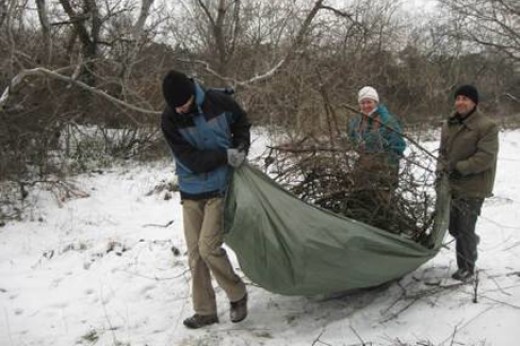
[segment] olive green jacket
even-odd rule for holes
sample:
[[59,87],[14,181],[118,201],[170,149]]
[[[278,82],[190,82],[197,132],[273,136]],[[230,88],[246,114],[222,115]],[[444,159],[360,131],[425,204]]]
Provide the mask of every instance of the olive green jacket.
[[450,171],[456,174],[450,174],[450,183],[453,197],[472,198],[483,198],[491,196],[494,183],[499,146],[498,135],[498,124],[477,110],[461,122],[446,120],[442,128],[440,148],[441,163]]

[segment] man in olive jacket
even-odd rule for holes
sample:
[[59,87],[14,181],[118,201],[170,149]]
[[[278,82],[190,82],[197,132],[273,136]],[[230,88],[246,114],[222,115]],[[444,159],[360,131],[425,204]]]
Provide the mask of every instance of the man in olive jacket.
[[454,106],[456,112],[443,124],[440,147],[441,163],[442,170],[449,174],[452,197],[450,212],[449,232],[456,239],[456,254],[458,269],[451,277],[457,280],[465,281],[473,278],[477,257],[477,246],[479,239],[475,232],[475,227],[484,199],[492,195],[499,146],[498,141],[498,127],[496,123],[481,113],[477,108],[479,97],[477,89],[470,85],[463,85],[456,90]]

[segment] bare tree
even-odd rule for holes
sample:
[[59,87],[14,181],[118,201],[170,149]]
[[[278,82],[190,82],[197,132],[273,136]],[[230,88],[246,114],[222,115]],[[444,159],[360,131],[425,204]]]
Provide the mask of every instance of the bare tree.
[[86,68],[82,68],[81,77],[88,85],[95,85],[95,62],[98,56],[99,45],[102,22],[101,14],[100,14],[96,0],[81,0],[81,9],[75,9],[71,0],[58,0],[69,18],[68,23],[61,24],[71,24],[75,31],[75,33],[79,39],[82,47],[82,53]]
[[132,70],[132,65],[134,64],[138,54],[140,46],[144,37],[144,33],[145,23],[150,14],[150,10],[155,0],[142,0],[139,15],[135,23],[132,28],[132,41],[131,48],[125,59],[124,59],[122,72],[123,78],[123,87],[127,85],[129,80],[130,75]]
[[8,13],[7,2],[8,1],[4,1],[0,2],[0,28],[2,27],[6,19]]
[[452,18],[461,24],[461,31],[453,33],[468,41],[476,43],[483,46],[495,49],[504,53],[514,60],[520,63],[520,3],[516,0],[463,0],[457,1],[439,0],[444,7],[449,10]]
[[[301,9],[299,4],[290,7],[285,1],[274,4],[265,5],[261,2],[251,4],[243,10],[241,1],[230,1],[220,0],[216,6],[211,7],[208,1],[196,0],[195,7],[187,10],[192,16],[190,20],[197,29],[197,33],[180,32],[177,37],[185,42],[196,41],[192,36],[199,36],[198,42],[206,42],[209,60],[194,61],[204,67],[206,71],[223,80],[228,80],[234,84],[245,85],[258,82],[271,77],[284,65],[300,53],[300,49],[309,39],[313,21],[320,10],[332,8],[323,4],[323,0],[315,1],[310,9]],[[271,54],[278,54],[278,59],[265,66],[263,71],[249,71],[250,78],[241,80],[231,77],[237,74],[236,67],[231,71],[230,66],[235,67],[237,62],[234,58],[237,53],[237,46],[241,43],[241,48],[252,49],[243,45],[247,43],[256,45],[260,52],[254,59],[265,60],[266,47],[271,48]],[[277,18],[269,6],[273,9],[285,11]],[[203,20],[195,15],[199,10],[204,16]],[[247,17],[242,13],[255,14],[259,17]],[[304,13],[303,20],[299,20],[300,14]],[[218,57],[214,64],[211,57]],[[270,13],[270,17],[265,17],[265,13]],[[264,24],[257,25],[259,20]],[[190,47],[189,42],[185,46]],[[203,46],[198,47],[202,50]]]
[[[219,0],[215,10],[216,14],[212,12],[209,6],[211,3],[205,2],[202,0],[197,0],[198,4],[206,16],[213,38],[211,46],[211,51],[215,52],[218,59],[218,66],[216,70],[221,74],[226,75],[226,63],[228,59],[228,56],[233,54],[234,47],[234,43],[239,32],[240,6],[241,1],[237,0],[233,1]],[[232,28],[231,30],[226,30],[226,26]]]
[[[166,70],[172,67],[182,69],[198,77],[207,85],[230,84],[238,88],[237,95],[255,122],[285,126],[291,134],[313,137],[341,133],[349,114],[339,106],[343,103],[355,103],[357,89],[366,84],[374,85],[391,110],[405,120],[418,113],[420,117],[445,112],[446,96],[459,81],[476,76],[498,90],[492,97],[498,98],[505,90],[515,98],[518,94],[511,88],[518,73],[490,49],[501,51],[490,44],[487,49],[476,49],[461,40],[470,39],[468,21],[457,12],[456,28],[439,21],[439,25],[413,31],[415,22],[402,20],[398,4],[390,0],[357,0],[347,3],[319,0],[244,1],[240,0],[189,0],[170,2],[124,0],[118,1],[82,0],[36,1],[36,8],[27,7],[28,0],[7,0],[0,3],[0,63],[1,87],[9,92],[1,100],[3,134],[9,135],[12,158],[19,158],[23,166],[23,150],[30,157],[35,148],[20,140],[46,134],[50,139],[62,126],[83,121],[100,126],[131,127],[156,126],[156,116],[147,116],[148,110],[155,115],[163,104],[159,80]],[[515,47],[518,21],[518,6],[513,0],[489,1],[485,4],[492,4],[497,19],[495,31],[511,26],[509,40],[500,41],[503,46]],[[15,89],[13,83],[18,75],[27,75]],[[476,0],[460,0],[458,4],[481,4]],[[23,133],[30,121],[31,134]],[[460,33],[455,39],[446,33]]]
[[45,0],[36,0],[36,3],[38,11],[38,15],[40,22],[41,26],[44,45],[47,49],[45,63],[48,64],[52,61],[52,47],[53,45],[51,37],[51,25],[49,19],[46,2]]

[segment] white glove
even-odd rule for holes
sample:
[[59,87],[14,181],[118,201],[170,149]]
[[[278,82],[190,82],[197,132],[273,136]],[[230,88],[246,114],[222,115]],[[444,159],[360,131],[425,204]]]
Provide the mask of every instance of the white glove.
[[245,160],[246,156],[246,152],[235,148],[229,148],[231,149],[227,149],[227,156],[228,164],[233,167],[237,168],[241,166]]

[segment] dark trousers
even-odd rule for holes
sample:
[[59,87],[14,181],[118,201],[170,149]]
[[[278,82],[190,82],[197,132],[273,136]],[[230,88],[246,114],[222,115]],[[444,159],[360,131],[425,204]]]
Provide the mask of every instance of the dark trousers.
[[475,231],[476,222],[480,214],[482,205],[484,200],[481,198],[453,198],[451,203],[449,229],[449,233],[456,239],[456,255],[458,268],[467,270],[473,272],[475,267],[475,263],[478,255],[477,250],[477,246],[479,242],[479,238]]

